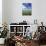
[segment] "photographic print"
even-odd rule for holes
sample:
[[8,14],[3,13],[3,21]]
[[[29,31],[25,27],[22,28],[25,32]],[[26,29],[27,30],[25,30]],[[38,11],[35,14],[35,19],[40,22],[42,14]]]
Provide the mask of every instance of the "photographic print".
[[32,15],[32,3],[22,3],[22,14],[23,16]]

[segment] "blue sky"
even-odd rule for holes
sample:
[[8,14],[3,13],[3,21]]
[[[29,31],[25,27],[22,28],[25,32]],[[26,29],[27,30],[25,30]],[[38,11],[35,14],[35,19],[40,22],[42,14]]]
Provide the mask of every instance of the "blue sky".
[[32,3],[23,3],[23,6],[26,8],[32,9]]

